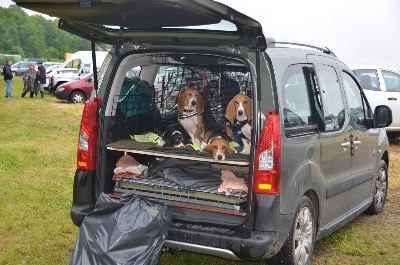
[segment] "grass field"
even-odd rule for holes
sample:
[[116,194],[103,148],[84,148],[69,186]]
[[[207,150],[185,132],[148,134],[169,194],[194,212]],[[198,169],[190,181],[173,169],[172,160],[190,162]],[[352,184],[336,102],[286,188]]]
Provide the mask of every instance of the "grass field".
[[[46,93],[44,99],[36,98],[21,98],[22,84],[20,77],[15,77],[13,88],[13,98],[5,99],[5,82],[0,80],[0,236],[0,264],[5,265],[27,264],[50,265],[67,264],[72,254],[79,229],[72,224],[69,215],[71,205],[73,180],[75,168],[77,138],[83,105],[75,105],[59,101]],[[391,143],[391,163],[389,167],[389,189],[388,200],[384,212],[377,216],[362,215],[332,235],[316,243],[313,265],[341,264],[358,265],[385,265],[400,264],[400,216],[400,144],[398,140]],[[208,256],[179,252],[174,255],[162,254],[159,264],[266,264],[262,262],[246,263],[234,262]]]

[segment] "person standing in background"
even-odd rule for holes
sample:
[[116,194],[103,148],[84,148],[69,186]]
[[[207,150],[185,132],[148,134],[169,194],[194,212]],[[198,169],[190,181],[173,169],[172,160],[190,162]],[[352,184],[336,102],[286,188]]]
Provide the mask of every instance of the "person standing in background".
[[38,61],[40,62],[37,63],[38,67],[36,79],[36,83],[38,84],[38,86],[41,96],[41,98],[44,98],[44,85],[46,81],[46,72],[45,67],[44,67],[42,62]]
[[34,93],[35,94],[37,95],[37,87],[35,81],[37,74],[36,69],[35,71],[34,66],[31,62],[31,64],[29,64],[29,68],[24,74],[22,78],[24,82],[24,88],[21,97],[25,97],[26,93],[29,92],[30,92],[30,98],[33,98]]
[[11,67],[12,61],[8,59],[6,60],[6,64],[3,68],[3,74],[6,85],[6,93],[5,97],[7,98],[11,98],[12,88],[12,82],[13,76],[10,65]]

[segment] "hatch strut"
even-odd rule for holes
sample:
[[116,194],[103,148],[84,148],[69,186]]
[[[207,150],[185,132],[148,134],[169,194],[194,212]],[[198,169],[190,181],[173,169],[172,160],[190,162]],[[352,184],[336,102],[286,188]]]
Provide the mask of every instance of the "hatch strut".
[[94,36],[92,41],[91,44],[92,53],[93,69],[94,87],[94,88],[96,92],[96,96],[97,96],[98,90],[98,86],[97,71],[96,54],[95,45],[95,41],[97,38],[98,37]]
[[262,36],[258,36],[256,39],[256,71],[257,81],[256,79],[257,85],[257,99],[260,103],[261,99],[261,78],[260,73],[261,75],[260,64],[260,45],[258,44],[262,43],[264,38]]
[[256,50],[256,67],[257,85],[257,100],[260,101],[261,101],[261,87],[260,66],[260,49],[257,45]]

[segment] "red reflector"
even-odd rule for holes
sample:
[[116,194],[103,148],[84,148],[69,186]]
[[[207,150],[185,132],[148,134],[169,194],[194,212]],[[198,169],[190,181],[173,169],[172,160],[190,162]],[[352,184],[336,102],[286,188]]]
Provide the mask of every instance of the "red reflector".
[[260,135],[255,156],[255,166],[253,184],[253,188],[256,193],[276,194],[280,194],[281,161],[281,145],[280,122],[280,117],[277,115],[275,110],[270,110],[267,114],[267,118],[266,123]]
[[100,106],[100,99],[96,97],[94,99],[86,102],[83,110],[81,122],[78,142],[77,157],[77,169],[89,171],[92,171],[96,169],[97,151],[98,127],[97,112]]

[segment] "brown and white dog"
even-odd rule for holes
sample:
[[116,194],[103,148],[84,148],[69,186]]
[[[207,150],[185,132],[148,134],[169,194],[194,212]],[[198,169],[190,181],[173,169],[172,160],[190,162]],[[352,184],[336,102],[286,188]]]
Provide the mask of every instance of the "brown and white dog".
[[239,136],[243,143],[243,149],[240,153],[248,155],[250,154],[251,140],[251,134],[252,124],[251,126],[252,118],[252,100],[247,95],[243,94],[237,94],[228,104],[226,110],[225,116],[233,126],[238,128],[237,131],[240,132]]
[[193,87],[189,87],[181,93],[178,99],[178,117],[179,123],[186,131],[189,135],[193,143],[200,143],[200,140],[199,140],[203,133],[202,114],[204,111],[204,102],[202,97],[197,89]]
[[205,124],[206,132],[205,130],[204,136],[201,142],[201,152],[208,153],[212,154],[214,160],[225,160],[228,154],[233,154],[236,152],[230,147],[229,143],[233,140],[233,133],[231,129],[227,126],[222,124],[215,121],[211,123]]

